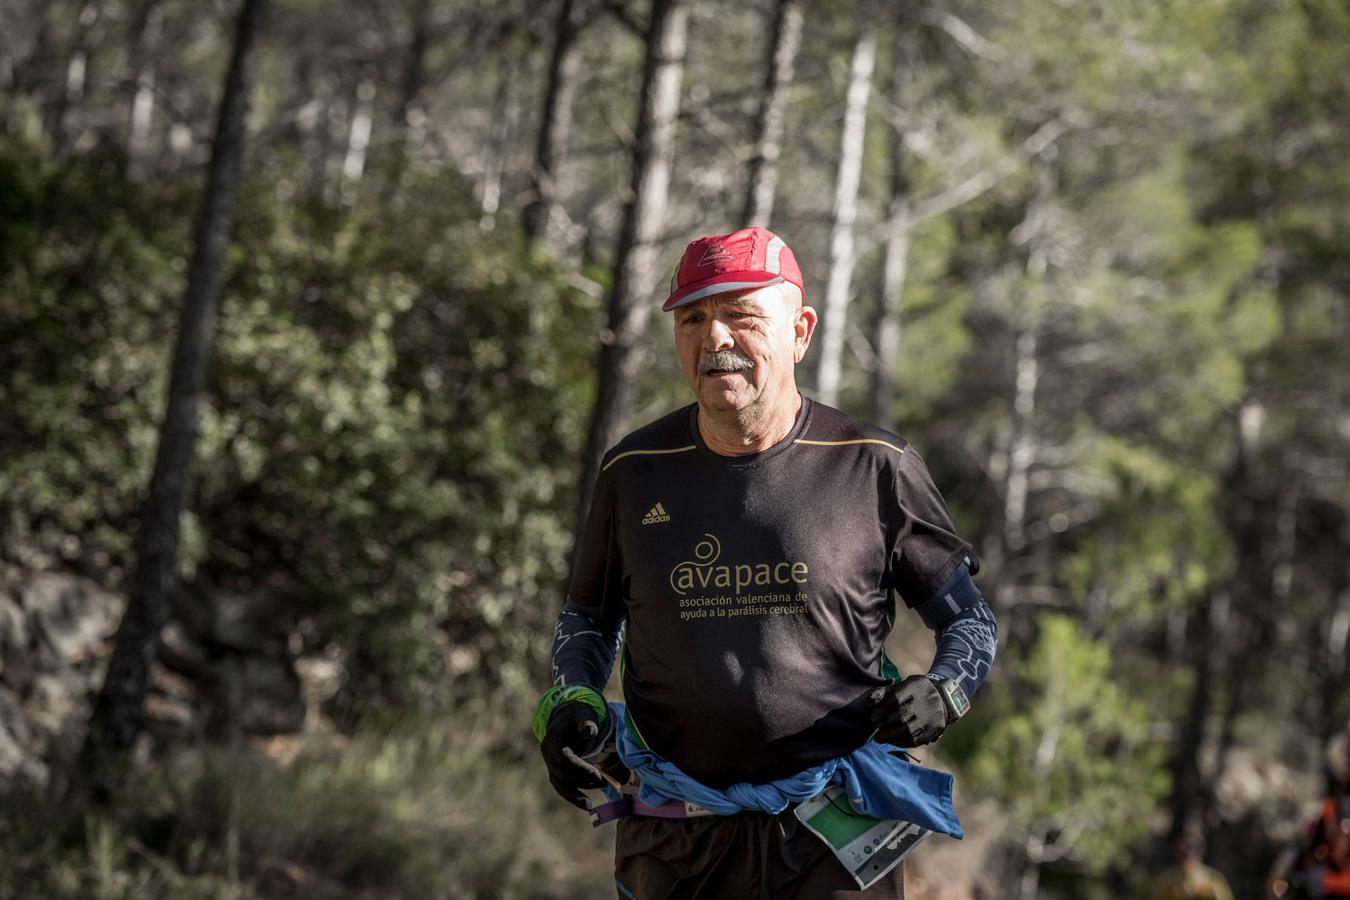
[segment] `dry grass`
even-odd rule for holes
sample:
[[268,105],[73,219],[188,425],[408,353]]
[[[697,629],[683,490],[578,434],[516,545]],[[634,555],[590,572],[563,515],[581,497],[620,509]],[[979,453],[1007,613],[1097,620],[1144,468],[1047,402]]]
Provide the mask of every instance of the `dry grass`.
[[63,809],[51,791],[19,787],[7,792],[0,815],[0,896],[32,898],[291,898],[371,900],[378,898],[586,898],[611,894],[612,830],[592,830],[583,815],[555,798],[527,735],[470,726],[471,720],[439,720],[346,739],[318,735],[304,740],[176,750],[129,774],[113,803],[99,812]]

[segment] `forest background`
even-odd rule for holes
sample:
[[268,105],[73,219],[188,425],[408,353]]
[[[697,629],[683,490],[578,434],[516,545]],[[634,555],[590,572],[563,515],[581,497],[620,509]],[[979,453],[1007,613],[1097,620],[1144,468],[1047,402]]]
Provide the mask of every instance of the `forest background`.
[[[1145,897],[1170,835],[1201,835],[1241,898],[1255,898],[1276,850],[1314,809],[1324,743],[1350,716],[1350,366],[1350,4],[1342,0],[935,0],[898,4],[856,0],[390,0],[0,0],[0,897],[608,897],[610,835],[553,797],[525,723],[541,689],[578,511],[601,451],[625,431],[688,401],[657,304],[680,248],[695,236],[766,223],[793,246],[822,321],[803,376],[809,393],[896,431],[918,446],[984,565],[978,582],[1001,622],[1000,657],[972,712],[925,761],[955,771],[966,842],[929,841],[908,865],[912,897]],[[932,637],[903,611],[890,644],[903,669],[926,666]]]

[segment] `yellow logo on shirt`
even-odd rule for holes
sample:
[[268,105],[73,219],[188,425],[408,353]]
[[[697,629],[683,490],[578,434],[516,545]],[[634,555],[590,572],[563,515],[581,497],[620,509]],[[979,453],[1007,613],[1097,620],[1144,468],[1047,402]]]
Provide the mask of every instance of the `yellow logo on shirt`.
[[713,534],[705,533],[705,539],[695,546],[693,559],[681,562],[672,569],[669,582],[674,591],[682,596],[695,589],[728,589],[738,596],[753,587],[767,588],[806,584],[809,570],[805,561],[792,561],[746,563],[731,565],[719,563],[722,548],[719,539]]

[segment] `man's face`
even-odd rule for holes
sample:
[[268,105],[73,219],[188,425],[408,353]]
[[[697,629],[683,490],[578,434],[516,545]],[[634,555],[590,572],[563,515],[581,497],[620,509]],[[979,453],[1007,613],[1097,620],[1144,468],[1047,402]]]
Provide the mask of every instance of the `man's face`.
[[675,339],[681,365],[701,407],[710,411],[769,412],[776,402],[795,402],[794,368],[806,351],[815,322],[814,310],[787,299],[795,295],[795,290],[774,285],[745,292],[716,295],[673,311]]

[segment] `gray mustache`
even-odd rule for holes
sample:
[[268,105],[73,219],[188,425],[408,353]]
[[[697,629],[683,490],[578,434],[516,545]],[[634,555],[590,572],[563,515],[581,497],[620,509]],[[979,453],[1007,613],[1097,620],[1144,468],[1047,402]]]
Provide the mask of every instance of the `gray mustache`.
[[741,371],[753,369],[755,364],[752,360],[735,350],[722,350],[707,354],[700,359],[698,369],[700,375],[716,370],[722,370]]

